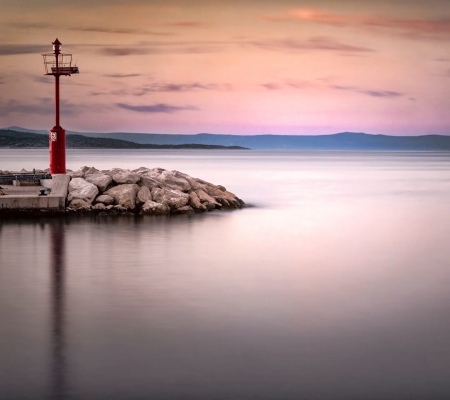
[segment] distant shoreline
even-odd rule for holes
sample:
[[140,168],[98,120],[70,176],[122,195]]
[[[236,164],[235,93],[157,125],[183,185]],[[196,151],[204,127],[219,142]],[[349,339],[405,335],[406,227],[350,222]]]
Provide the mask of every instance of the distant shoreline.
[[[350,132],[344,132],[326,135],[231,135],[202,133],[193,135],[159,134],[116,133],[82,133],[67,131],[66,139],[67,148],[78,149],[167,149],[232,150],[293,150],[316,151],[450,151],[450,136],[438,135],[410,136],[392,136]],[[4,129],[0,129],[0,148],[48,148],[48,133],[28,130],[18,127],[11,127]]]

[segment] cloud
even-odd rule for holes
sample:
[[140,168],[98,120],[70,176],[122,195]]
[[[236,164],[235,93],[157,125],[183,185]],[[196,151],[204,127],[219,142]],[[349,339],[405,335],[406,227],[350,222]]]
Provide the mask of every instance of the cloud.
[[180,111],[189,110],[198,110],[198,108],[193,106],[187,106],[183,107],[170,105],[162,103],[157,104],[147,105],[136,106],[123,103],[115,103],[120,108],[137,112],[142,113],[172,113]]
[[292,21],[309,22],[336,26],[365,28],[387,30],[392,32],[396,32],[411,38],[441,38],[449,39],[450,29],[450,18],[432,19],[415,19],[397,18],[385,15],[346,14],[323,10],[315,8],[296,8],[287,11],[286,13],[278,15],[266,15],[262,17],[264,20],[276,22],[283,21]]
[[261,86],[270,91],[278,90],[282,88],[282,86],[278,84],[274,83],[264,83],[266,84],[261,84]]
[[[35,99],[33,102],[20,102],[16,100],[10,100],[6,103],[0,104],[0,115],[4,116],[13,113],[18,113],[28,115],[32,114],[37,115],[53,116],[55,111],[54,100],[53,98],[44,97]],[[83,104],[78,104],[72,103],[63,99],[61,101],[61,114],[64,116],[69,116],[78,115],[88,110],[92,111],[94,109],[98,112],[108,108],[108,106],[99,104],[90,105],[82,103]],[[53,120],[50,118],[49,123]]]
[[42,22],[10,22],[12,23],[8,23],[8,25],[14,28],[25,29],[40,29],[42,28],[51,29],[55,28],[53,27],[55,26],[48,23]]
[[135,96],[139,97],[151,93],[167,92],[178,93],[201,90],[232,90],[232,85],[228,84],[217,84],[209,83],[207,84],[196,82],[191,83],[153,83],[133,88],[123,89],[116,89],[108,91],[97,91],[89,93],[92,96],[106,95],[121,96]]
[[113,29],[97,27],[73,27],[69,29],[73,31],[89,32],[104,33],[132,35],[140,34],[140,35],[163,36],[173,36],[177,33],[165,32],[161,32],[145,30],[137,29]]
[[141,55],[145,55],[155,53],[150,49],[146,48],[142,48],[130,46],[128,47],[106,47],[101,49],[100,51],[103,55],[110,56],[122,56]]
[[405,95],[403,94],[398,92],[392,91],[387,91],[367,90],[359,90],[358,93],[360,93],[368,95],[372,97],[379,97],[392,98],[401,97]]
[[367,95],[372,97],[387,98],[395,98],[404,96],[404,94],[399,92],[388,90],[376,90],[364,89],[357,87],[352,86],[330,85],[329,87],[336,90],[346,91],[350,91],[361,94]]
[[133,94],[139,96],[149,93],[156,92],[185,92],[199,90],[227,90],[231,89],[231,85],[207,84],[202,84],[198,82],[191,83],[186,83],[182,84],[176,83],[153,83],[149,85],[146,85],[136,90]]
[[320,79],[312,81],[286,81],[283,83],[270,83],[262,84],[261,86],[268,90],[282,90],[286,88],[288,89],[303,90],[309,89],[316,90],[322,90],[347,91],[372,97],[392,99],[393,98],[404,97],[406,94],[391,90],[380,90],[361,88],[357,86],[349,86],[333,84],[329,82],[329,79]]
[[23,103],[16,100],[10,100],[5,104],[3,104],[1,108],[4,116],[10,113],[20,113],[29,114],[46,115],[50,115],[54,114],[54,104],[51,98],[42,98],[33,103]]
[[167,43],[155,42],[153,43],[142,43],[137,45],[123,46],[107,46],[100,49],[100,53],[107,56],[118,56],[145,55],[174,54],[197,54],[214,53],[223,51],[223,45],[218,45],[214,42],[173,42]]
[[16,55],[27,54],[36,54],[47,52],[49,51],[49,45],[45,45],[23,44],[0,44],[0,56]]
[[170,22],[162,24],[162,26],[177,27],[182,27],[195,28],[204,27],[204,24],[200,23],[202,22],[194,21],[173,21],[175,22]]
[[366,47],[356,46],[340,42],[330,37],[320,36],[322,37],[312,37],[306,40],[295,40],[290,38],[282,40],[277,40],[255,41],[249,43],[257,47],[268,50],[279,51],[284,51],[295,52],[309,50],[322,50],[327,51],[350,52],[364,53],[369,52],[373,52],[374,50]]
[[132,74],[123,74],[118,73],[114,74],[107,74],[103,75],[106,77],[117,78],[121,78],[138,77],[143,75],[141,74],[134,73]]

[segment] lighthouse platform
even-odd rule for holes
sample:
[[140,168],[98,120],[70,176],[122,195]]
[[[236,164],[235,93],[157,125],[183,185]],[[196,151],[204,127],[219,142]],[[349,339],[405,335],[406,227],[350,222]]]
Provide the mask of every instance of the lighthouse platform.
[[[0,196],[0,219],[2,212],[15,211],[37,211],[42,212],[49,211],[54,213],[65,212],[66,202],[70,177],[64,174],[54,174],[51,180],[51,190],[49,194],[44,193],[40,194],[45,186],[25,186],[1,185],[0,191],[4,194]],[[46,180],[46,187],[49,180]]]

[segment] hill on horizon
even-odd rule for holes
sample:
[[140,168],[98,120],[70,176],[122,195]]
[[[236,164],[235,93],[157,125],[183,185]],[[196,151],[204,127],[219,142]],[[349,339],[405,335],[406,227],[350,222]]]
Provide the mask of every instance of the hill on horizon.
[[[187,145],[220,146],[236,146],[258,150],[287,150],[291,149],[306,150],[388,150],[431,151],[450,151],[450,136],[436,135],[412,136],[399,136],[375,135],[364,133],[347,132],[325,135],[252,135],[246,136],[203,133],[192,135],[112,132],[114,133],[92,133],[67,131],[67,137],[82,136],[88,138],[101,138],[111,140],[125,141],[131,143],[145,145]],[[49,131],[34,130],[18,127],[9,127],[8,129],[25,133],[47,134]]]
[[[214,145],[192,144],[193,143],[175,145],[143,144],[113,138],[91,137],[78,134],[71,134],[66,136],[66,144],[67,148],[77,148],[84,149],[88,148],[103,149],[212,149],[236,149],[240,150],[245,148],[237,146],[226,146]],[[0,129],[0,148],[48,148],[49,144],[48,133],[37,133],[21,131],[17,131],[9,129]]]

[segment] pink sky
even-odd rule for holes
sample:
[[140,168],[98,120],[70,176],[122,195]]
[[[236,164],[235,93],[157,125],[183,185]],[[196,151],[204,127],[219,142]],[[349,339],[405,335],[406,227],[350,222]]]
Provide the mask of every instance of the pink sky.
[[50,129],[53,125],[53,77],[45,76],[41,53],[52,51],[51,42],[57,37],[63,43],[62,52],[73,53],[81,74],[62,78],[62,126],[68,130],[109,132],[114,131],[191,134],[203,132],[227,134],[325,134],[348,131],[395,135],[450,134],[450,0],[337,1],[251,0],[74,0],[69,2],[50,0],[2,0],[0,19],[0,127],[16,125],[32,129]]

